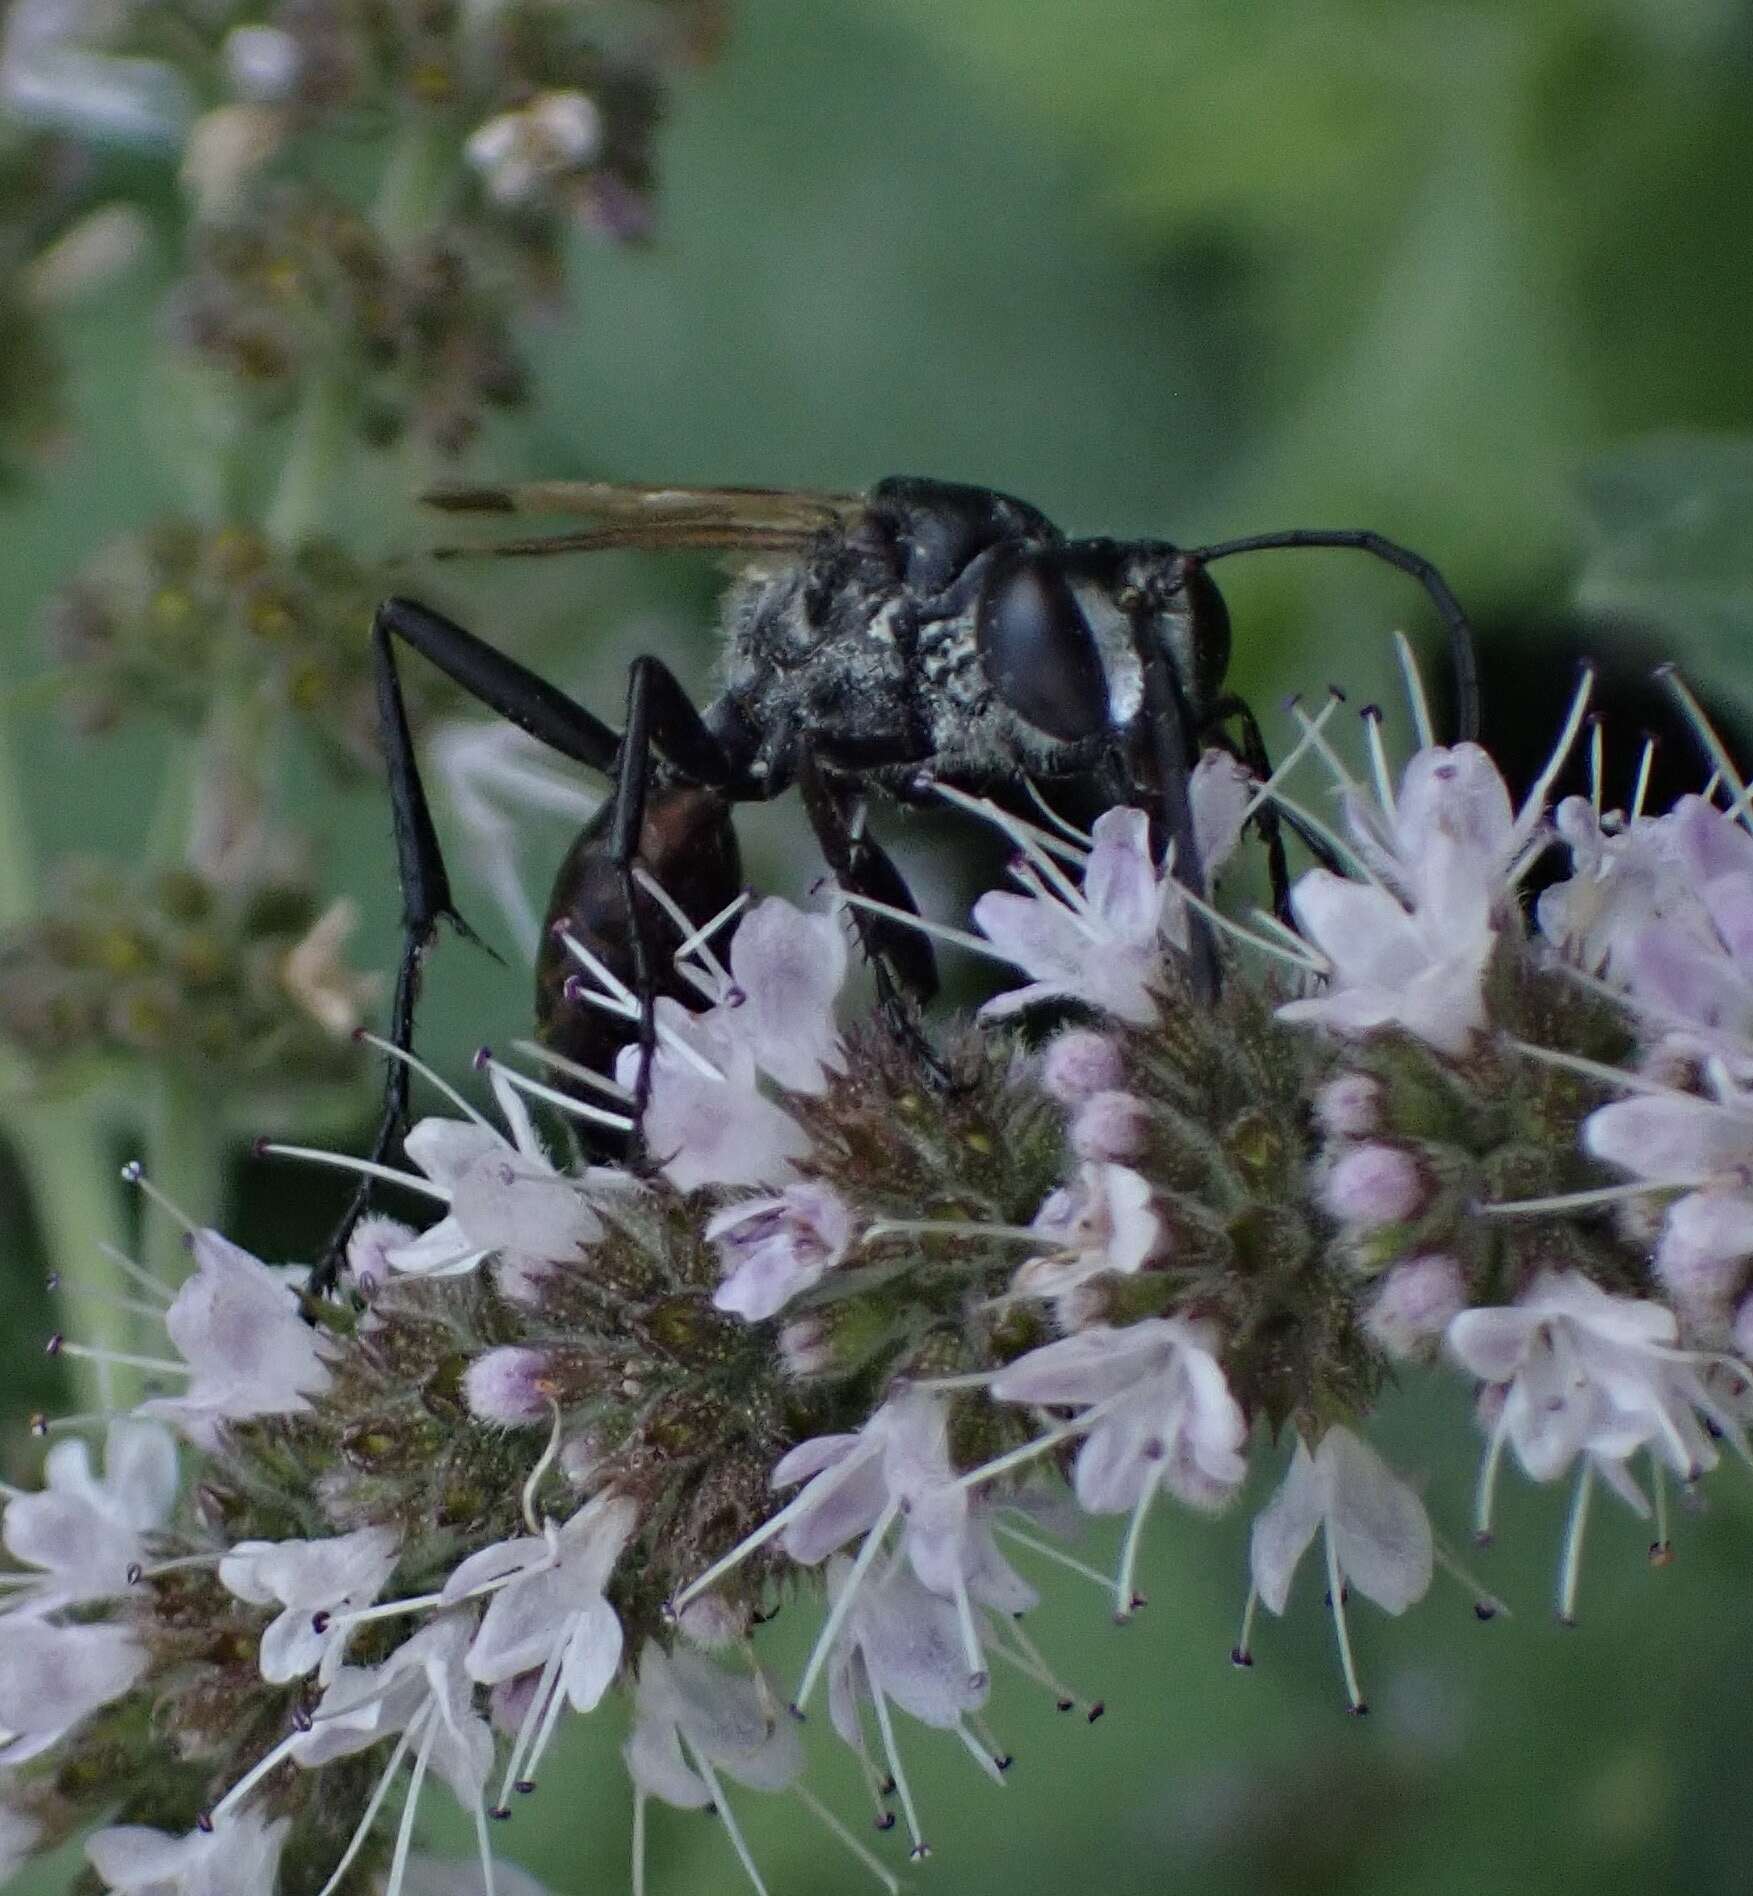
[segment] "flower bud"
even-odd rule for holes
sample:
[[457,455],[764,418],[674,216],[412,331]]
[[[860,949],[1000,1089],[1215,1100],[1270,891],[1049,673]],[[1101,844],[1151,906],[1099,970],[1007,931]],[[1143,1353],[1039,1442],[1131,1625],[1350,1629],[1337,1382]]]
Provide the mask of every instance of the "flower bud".
[[1378,1293],[1364,1314],[1364,1327],[1389,1356],[1404,1360],[1428,1355],[1467,1301],[1463,1277],[1457,1260],[1442,1254],[1430,1254],[1401,1263],[1385,1274]]
[[745,1638],[749,1629],[748,1609],[732,1602],[719,1593],[710,1592],[690,1602],[678,1616],[678,1627],[686,1639],[703,1650],[716,1651],[728,1647]]
[[1337,1138],[1364,1138],[1376,1131],[1380,1117],[1381,1087],[1378,1081],[1362,1073],[1345,1073],[1330,1081],[1317,1092],[1313,1105],[1315,1119],[1329,1136]]
[[393,1274],[385,1253],[412,1241],[416,1235],[413,1228],[393,1218],[376,1213],[360,1218],[347,1244],[347,1266],[355,1282],[363,1287],[368,1283],[380,1287],[392,1279]]
[[222,58],[228,80],[239,96],[256,102],[279,102],[290,96],[297,86],[304,60],[296,37],[281,28],[260,24],[245,24],[232,29],[222,45]]
[[1322,1186],[1322,1200],[1330,1214],[1342,1223],[1362,1230],[1400,1223],[1414,1216],[1426,1200],[1426,1184],[1416,1160],[1402,1148],[1371,1142],[1348,1151],[1333,1165]]
[[1077,1106],[1098,1093],[1120,1088],[1124,1081],[1124,1069],[1119,1047],[1111,1038],[1089,1029],[1071,1029],[1057,1036],[1046,1049],[1042,1072],[1043,1083],[1050,1094],[1067,1106]]
[[819,1317],[805,1317],[785,1324],[781,1329],[778,1341],[780,1356],[786,1373],[794,1378],[803,1379],[824,1373],[833,1366],[834,1356],[829,1328]]
[[1095,1162],[1128,1162],[1136,1159],[1144,1149],[1148,1131],[1148,1108],[1139,1097],[1120,1090],[1105,1090],[1087,1097],[1077,1112],[1070,1131],[1070,1144],[1079,1158]]
[[547,1286],[560,1268],[551,1261],[522,1252],[506,1251],[494,1258],[490,1267],[496,1288],[507,1301],[528,1311],[542,1307]]
[[552,1397],[548,1379],[549,1359],[544,1351],[507,1345],[487,1352],[473,1360],[464,1377],[464,1392],[470,1411],[480,1420],[515,1427],[539,1422],[547,1418]]

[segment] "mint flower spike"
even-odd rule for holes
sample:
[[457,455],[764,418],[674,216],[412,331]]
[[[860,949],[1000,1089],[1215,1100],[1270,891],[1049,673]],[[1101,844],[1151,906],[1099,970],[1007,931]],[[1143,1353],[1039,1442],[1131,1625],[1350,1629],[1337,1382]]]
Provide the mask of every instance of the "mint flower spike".
[[174,1507],[179,1485],[175,1437],[158,1423],[124,1418],[111,1422],[106,1435],[102,1478],[93,1474],[89,1449],[82,1440],[57,1443],[45,1458],[43,1492],[9,1494],[0,1539],[14,1561],[41,1570],[41,1579],[5,1576],[2,1611],[46,1617],[68,1607],[120,1596],[129,1588],[147,1557],[146,1537],[166,1524]]
[[1238,1664],[1251,1664],[1250,1635],[1256,1603],[1262,1603],[1281,1617],[1297,1567],[1319,1531],[1325,1546],[1330,1601],[1348,1697],[1354,1714],[1367,1712],[1353,1657],[1344,1609],[1348,1583],[1394,1616],[1424,1597],[1433,1576],[1435,1553],[1431,1528],[1421,1501],[1369,1445],[1347,1428],[1338,1424],[1327,1429],[1313,1455],[1299,1433],[1289,1470],[1277,1493],[1254,1521],[1250,1549],[1251,1585],[1235,1657]]
[[177,1839],[146,1826],[124,1825],[98,1830],[86,1840],[86,1856],[117,1896],[237,1896],[237,1892],[272,1891],[291,1820],[282,1818],[270,1823],[248,1810]]

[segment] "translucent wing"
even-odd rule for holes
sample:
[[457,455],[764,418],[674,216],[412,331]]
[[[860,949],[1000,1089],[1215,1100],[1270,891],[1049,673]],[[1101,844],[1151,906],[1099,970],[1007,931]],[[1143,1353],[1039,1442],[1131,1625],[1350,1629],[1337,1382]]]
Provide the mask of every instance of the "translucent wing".
[[773,489],[560,481],[437,489],[422,496],[426,503],[448,513],[489,516],[555,515],[588,522],[578,529],[473,546],[434,548],[434,557],[493,556],[540,556],[608,549],[685,549],[759,553],[803,552],[823,533],[843,528],[862,512],[867,502],[861,495]]

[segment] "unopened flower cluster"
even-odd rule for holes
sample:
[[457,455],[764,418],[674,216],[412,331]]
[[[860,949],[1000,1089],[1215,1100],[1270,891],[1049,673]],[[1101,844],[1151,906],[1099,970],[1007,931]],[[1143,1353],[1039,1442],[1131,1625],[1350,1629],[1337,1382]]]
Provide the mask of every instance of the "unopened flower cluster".
[[[1000,1669],[1095,1717],[1055,1672],[1035,1585],[1054,1566],[1084,1572],[1103,1614],[1137,1610],[1146,1518],[1229,1509],[1259,1464],[1238,1663],[1254,1662],[1257,1612],[1301,1609],[1328,1601],[1348,1701],[1366,1709],[1347,1602],[1406,1612],[1455,1560],[1408,1479],[1370,1441],[1384,1380],[1429,1365],[1479,1417],[1481,1538],[1506,1458],[1533,1481],[1574,1483],[1558,1606],[1575,1610],[1588,1493],[1599,1482],[1666,1536],[1667,1494],[1741,1453],[1753,1309],[1753,838],[1747,793],[1731,775],[1661,814],[1547,795],[1582,718],[1580,699],[1551,768],[1518,808],[1483,750],[1423,742],[1396,777],[1372,721],[1365,770],[1347,770],[1319,717],[1269,785],[1212,754],[1193,783],[1203,887],[1186,887],[1139,810],[1112,809],[1086,838],[947,793],[1009,834],[1015,887],[980,899],[969,931],[925,925],[1022,975],[923,1059],[910,1038],[846,1015],[849,914],[760,899],[702,929],[677,911],[680,1001],[659,1001],[641,1170],[580,1157],[629,1131],[640,1075],[637,997],[576,939],[572,995],[627,1031],[613,1074],[530,1047],[533,1072],[482,1056],[492,1113],[449,1090],[407,1137],[399,1185],[426,1218],[364,1222],[338,1299],[202,1230],[184,1283],[155,1290],[176,1376],[101,1433],[56,1434],[39,1491],[9,1498],[0,1632],[0,1866],[80,1832],[94,1876],[114,1891],[384,1892],[530,1888],[495,1852],[564,1721],[624,1698],[637,1851],[660,1806],[713,1810],[758,1889],[738,1805],[788,1795],[879,1883],[926,1853],[941,1789],[908,1776],[910,1727],[955,1733],[976,1772],[999,1776],[1009,1754],[984,1714]],[[1216,884],[1269,803],[1320,848],[1280,916],[1241,917]],[[869,1810],[834,1810],[807,1783],[797,1717],[822,1708],[872,1787]],[[424,1791],[435,1776],[474,1819],[476,1859],[442,1866],[415,1849]],[[763,1666],[759,1625],[783,1592],[817,1617],[807,1662],[782,1680]],[[1122,1522],[1117,1561],[1099,1571],[1080,1547],[1089,1516]],[[1520,885],[1547,851],[1569,855],[1529,921]],[[1189,943],[1219,930],[1220,990],[1203,991]]]
[[[191,273],[171,301],[170,332],[197,359],[222,370],[241,394],[289,400],[313,379],[346,384],[353,424],[380,443],[411,427],[442,453],[459,453],[488,411],[521,400],[525,381],[511,329],[513,316],[561,295],[563,233],[579,226],[616,241],[645,235],[651,221],[654,139],[670,74],[709,51],[718,30],[713,0],[647,0],[584,8],[515,0],[463,6],[296,0],[214,5],[116,0],[16,0],[0,24],[0,265],[0,330],[13,342],[0,369],[0,422],[28,446],[52,420],[42,319],[69,295],[115,276],[149,241],[115,152],[174,171],[199,229]],[[316,179],[353,171],[373,146],[390,153],[368,206]]]
[[64,866],[43,915],[0,937],[0,1037],[49,1085],[70,1083],[69,1063],[170,1062],[206,1085],[221,1073],[261,1111],[265,1100],[313,1087],[357,1082],[360,1054],[349,1038],[375,995],[376,982],[347,968],[343,952],[354,914],[345,902],[323,908],[298,864],[222,879],[188,867],[147,869],[77,860]]

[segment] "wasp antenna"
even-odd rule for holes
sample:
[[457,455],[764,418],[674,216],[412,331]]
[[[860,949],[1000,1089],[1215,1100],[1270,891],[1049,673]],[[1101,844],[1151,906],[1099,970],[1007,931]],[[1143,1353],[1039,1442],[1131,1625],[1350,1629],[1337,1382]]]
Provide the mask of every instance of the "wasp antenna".
[[419,497],[421,504],[443,512],[504,514],[516,511],[515,504],[509,491],[503,487],[481,486],[445,486],[426,490]]

